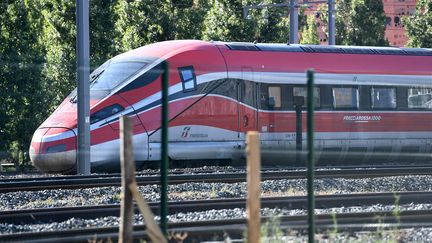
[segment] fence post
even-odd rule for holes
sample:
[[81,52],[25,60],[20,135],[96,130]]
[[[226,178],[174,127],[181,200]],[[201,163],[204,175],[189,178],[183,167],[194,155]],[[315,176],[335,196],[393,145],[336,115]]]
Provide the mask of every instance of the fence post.
[[314,187],[314,71],[311,69],[307,71],[307,135],[308,159],[308,174],[307,178],[308,200],[308,221],[309,225],[308,240],[309,243],[313,243],[315,239],[315,219],[314,210],[315,206]]
[[168,210],[167,206],[168,196],[168,184],[167,180],[168,162],[168,107],[168,96],[169,84],[168,80],[169,72],[169,66],[167,61],[163,61],[162,64],[163,73],[162,74],[162,97],[161,126],[161,166],[160,170],[161,176],[161,194],[160,201],[161,205],[160,218],[160,226],[163,234],[167,235],[167,220]]
[[302,147],[302,108],[304,105],[304,97],[302,96],[293,96],[293,101],[296,113],[296,164],[300,164],[302,156],[301,157]]
[[258,132],[254,131],[247,132],[247,146],[246,150],[247,156],[247,185],[248,189],[247,198],[247,209],[248,231],[248,243],[260,243],[260,194],[261,190],[260,189],[261,175],[260,144],[259,136]]
[[122,198],[121,203],[120,224],[119,235],[119,243],[129,243],[133,241],[133,214],[134,216],[133,207],[133,199],[131,191],[129,189],[130,184],[134,183],[135,175],[134,176],[135,169],[135,165],[133,156],[132,137],[132,128],[130,118],[123,116],[120,119],[120,141],[121,145],[120,147],[121,163],[122,185],[121,194]]

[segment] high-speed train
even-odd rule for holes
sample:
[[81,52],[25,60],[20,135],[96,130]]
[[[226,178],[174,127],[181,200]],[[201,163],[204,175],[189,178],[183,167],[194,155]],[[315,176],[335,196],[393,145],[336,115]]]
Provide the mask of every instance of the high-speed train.
[[[169,158],[175,161],[217,159],[236,159],[243,155],[245,144],[245,133],[252,130],[260,132],[263,160],[279,156],[288,164],[292,162],[289,151],[296,151],[296,117],[293,98],[306,95],[306,70],[312,67],[315,71],[315,145],[319,160],[324,159],[327,153],[337,155],[333,159],[342,163],[354,153],[356,159],[367,161],[373,159],[375,154],[384,154],[383,160],[398,160],[401,154],[430,154],[432,150],[432,49],[382,47],[366,47],[210,42],[191,40],[181,40],[156,43],[123,53],[105,62],[90,74],[91,167],[93,171],[119,167],[119,116],[126,115],[132,118],[134,129],[133,143],[135,160],[145,164],[160,160],[161,92],[161,61],[169,62]],[[54,173],[72,171],[77,167],[77,95],[75,90],[65,99],[48,119],[35,132],[29,149],[32,163],[41,171]],[[306,112],[303,112],[303,137],[306,136]]]

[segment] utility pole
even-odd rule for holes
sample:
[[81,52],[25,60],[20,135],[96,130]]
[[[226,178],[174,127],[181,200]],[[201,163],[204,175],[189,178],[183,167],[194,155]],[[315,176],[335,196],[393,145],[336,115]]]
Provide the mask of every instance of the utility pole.
[[90,110],[89,93],[90,95],[89,86],[89,8],[89,0],[76,0],[76,9],[77,41],[77,56],[78,88],[77,92],[78,106],[78,129],[77,140],[78,144],[77,149],[77,158],[78,156],[77,170],[77,174],[90,175]]
[[289,43],[292,44],[298,44],[298,11],[297,0],[290,0],[290,34]]
[[337,44],[335,42],[335,1],[333,0],[328,0],[328,15],[329,31],[329,35],[328,39],[329,41],[329,45],[333,45]]

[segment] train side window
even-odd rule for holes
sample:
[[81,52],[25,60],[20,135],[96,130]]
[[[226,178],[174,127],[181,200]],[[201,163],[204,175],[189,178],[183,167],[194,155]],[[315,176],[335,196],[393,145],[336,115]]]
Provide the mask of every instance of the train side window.
[[359,105],[358,94],[358,89],[356,88],[347,88],[343,87],[345,88],[333,88],[333,105],[335,109],[358,109]]
[[192,66],[185,66],[187,67],[182,67],[178,68],[182,83],[183,91],[186,92],[196,90],[197,83],[195,74],[194,70]]
[[408,88],[408,108],[413,109],[432,109],[432,88]]
[[[293,96],[303,96],[304,98],[304,103],[303,107],[307,107],[307,91],[306,87],[293,87]],[[315,108],[320,108],[321,106],[321,100],[320,89],[319,87],[315,87],[314,90],[314,104]]]
[[375,87],[371,87],[371,107],[374,109],[395,109],[396,107],[396,88]]
[[90,116],[90,124],[93,124],[97,122],[107,118],[124,110],[124,109],[121,105],[117,104],[113,104],[113,105],[106,107],[96,112]]
[[269,86],[268,89],[268,106],[271,107],[276,108],[280,108],[281,106],[281,87],[277,86]]

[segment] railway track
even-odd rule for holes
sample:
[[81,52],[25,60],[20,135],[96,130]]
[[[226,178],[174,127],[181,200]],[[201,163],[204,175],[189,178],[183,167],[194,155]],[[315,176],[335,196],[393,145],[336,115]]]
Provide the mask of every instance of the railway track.
[[[59,222],[64,221],[73,217],[78,218],[87,219],[110,216],[119,216],[120,208],[119,204],[113,204],[109,205],[90,206],[76,207],[66,207],[35,209],[0,211],[0,223],[15,224],[26,224],[50,222]],[[395,196],[399,197],[398,204],[421,203],[432,203],[432,191],[424,191],[422,192],[406,192],[384,193],[367,193],[355,194],[333,195],[316,195],[316,208],[363,206],[376,204],[391,205],[395,203]],[[173,201],[169,202],[169,210],[171,214],[190,212],[196,212],[216,209],[223,209],[244,208],[246,204],[245,198],[233,198],[231,199],[197,200],[189,201]],[[307,196],[291,196],[289,197],[270,197],[261,199],[261,204],[263,208],[269,208],[304,209],[307,204]],[[159,214],[159,202],[150,202],[149,206],[155,214]],[[139,213],[137,208],[135,208],[135,213]]]
[[[120,186],[121,182],[121,177],[117,174],[113,175],[75,176],[36,178],[2,179],[0,182],[0,193],[19,191],[33,191],[51,189],[70,189],[115,186]],[[316,178],[364,178],[407,175],[432,175],[432,167],[422,166],[404,167],[388,167],[366,168],[356,168],[317,170],[315,171]],[[246,172],[234,172],[224,173],[218,172],[216,173],[182,174],[172,174],[168,176],[169,184],[178,184],[190,182],[216,183],[217,182],[231,183],[242,182],[246,180]],[[294,171],[263,171],[261,174],[262,180],[297,179],[306,178],[306,170],[296,170]],[[138,185],[143,185],[158,184],[160,180],[159,176],[155,174],[151,175],[143,175],[137,174],[136,179]]]
[[[337,226],[338,230],[349,231],[404,228],[411,227],[428,227],[432,226],[432,212],[428,210],[417,210],[413,211],[405,211],[396,216],[390,211],[355,213],[345,213],[336,215]],[[117,241],[119,227],[101,227],[99,228],[89,228],[59,231],[20,233],[0,235],[0,241],[5,242],[11,242],[15,241],[26,242],[60,242],[64,243],[69,242],[89,242],[89,240],[100,241],[104,242],[108,240]],[[187,237],[185,242],[193,242],[212,239],[223,240],[223,235],[227,234],[232,238],[242,238],[242,234],[246,229],[246,219],[229,219],[225,220],[198,221],[174,223],[169,223],[168,230],[172,236],[177,232],[187,232]],[[297,216],[283,216],[278,218],[280,223],[278,227],[282,230],[304,230],[308,228],[307,219],[307,215],[301,215]],[[335,227],[334,218],[334,214],[318,214],[315,221],[318,230],[330,230]],[[136,242],[140,242],[141,239],[148,239],[145,230],[145,225],[136,225],[134,228],[134,237]],[[272,219],[264,218],[261,220],[265,222]]]

